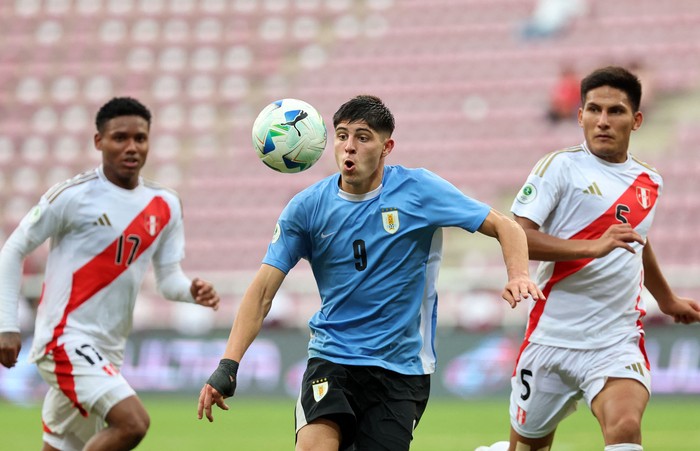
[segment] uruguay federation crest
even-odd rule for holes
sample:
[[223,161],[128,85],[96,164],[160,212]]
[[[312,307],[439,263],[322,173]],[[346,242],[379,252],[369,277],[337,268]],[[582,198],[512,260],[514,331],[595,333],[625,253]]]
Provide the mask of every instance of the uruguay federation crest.
[[328,380],[325,378],[312,382],[312,389],[314,398],[317,403],[327,394],[328,390]]
[[393,234],[397,232],[399,228],[400,224],[398,210],[397,208],[383,208],[382,211],[382,218],[383,226],[386,232]]
[[651,190],[648,188],[636,186],[636,196],[639,203],[645,210],[651,207],[652,201]]

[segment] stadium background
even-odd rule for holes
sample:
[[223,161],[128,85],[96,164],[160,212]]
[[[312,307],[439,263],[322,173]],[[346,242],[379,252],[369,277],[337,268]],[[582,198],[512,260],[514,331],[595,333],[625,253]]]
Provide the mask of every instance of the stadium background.
[[[536,0],[18,0],[0,2],[0,243],[49,186],[98,164],[101,155],[92,147],[94,111],[111,96],[128,95],[141,99],[155,113],[147,175],[179,191],[184,204],[187,239],[186,271],[214,281],[223,297],[223,307],[217,314],[160,299],[149,276],[139,299],[124,373],[140,392],[195,393],[217,362],[239,299],[262,258],[281,208],[301,188],[335,171],[330,143],[321,161],[303,174],[277,174],[259,163],[251,147],[250,128],[258,111],[270,101],[285,97],[301,98],[318,108],[331,128],[331,115],[341,103],[360,92],[379,95],[397,117],[396,148],[387,162],[432,169],[471,195],[505,212],[535,162],[546,152],[581,142],[581,131],[575,123],[552,124],[544,118],[550,91],[564,66],[572,66],[580,75],[605,64],[640,65],[654,93],[653,103],[642,104],[646,122],[633,136],[632,151],[664,174],[665,190],[650,237],[667,276],[679,293],[700,299],[700,246],[697,242],[700,201],[700,2],[693,0],[587,0],[586,11],[573,19],[560,34],[528,39],[520,31],[536,5]],[[505,276],[497,243],[449,229],[440,281],[439,344],[440,368],[434,389],[435,396],[468,398],[487,395],[504,396],[515,350],[524,329],[526,309],[509,310],[498,295]],[[241,395],[293,397],[304,355],[305,323],[319,302],[308,264],[301,262],[286,279],[261,338],[242,365]],[[670,327],[649,299],[648,334],[656,393],[700,394],[700,344],[697,327]],[[32,366],[23,364],[9,372],[0,368],[0,396],[17,403],[36,403],[44,389]],[[47,244],[27,259],[23,324],[28,350],[32,324],[32,309],[39,292]]]

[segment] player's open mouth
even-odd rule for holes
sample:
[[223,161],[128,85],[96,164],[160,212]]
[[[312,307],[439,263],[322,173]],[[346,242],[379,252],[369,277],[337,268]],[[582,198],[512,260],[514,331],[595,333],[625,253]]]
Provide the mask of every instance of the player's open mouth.
[[352,169],[355,167],[355,163],[349,160],[345,160],[344,165],[345,169],[351,170]]
[[137,167],[139,163],[138,159],[128,158],[123,161],[124,166],[131,168],[133,168]]

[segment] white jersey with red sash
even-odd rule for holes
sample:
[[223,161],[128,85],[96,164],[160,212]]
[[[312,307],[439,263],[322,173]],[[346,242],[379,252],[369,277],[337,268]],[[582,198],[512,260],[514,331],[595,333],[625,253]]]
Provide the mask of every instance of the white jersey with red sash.
[[35,361],[47,353],[59,349],[62,343],[88,336],[114,365],[121,366],[126,339],[132,327],[132,314],[138,291],[151,260],[164,264],[178,262],[184,257],[184,234],[180,201],[174,192],[142,180],[137,188],[129,191],[116,186],[106,179],[100,167],[55,186],[43,195],[39,203],[22,221],[19,228],[26,238],[28,247],[33,248],[50,238],[50,251],[47,261],[43,291],[37,313],[34,340],[29,360]]
[[[593,155],[585,144],[548,154],[538,162],[512,205],[511,211],[516,215],[530,219],[539,225],[542,232],[559,238],[574,240],[599,238],[612,224],[629,223],[645,240],[653,219],[657,201],[662,189],[662,178],[655,170],[630,155],[626,162],[618,164],[609,163]],[[555,262],[540,262],[537,274],[537,282],[548,299],[531,304],[524,345],[530,342],[553,346],[580,349],[597,349],[613,344],[633,334],[643,334],[641,319],[645,313],[645,306],[641,297],[643,286],[642,244],[631,243],[637,254],[618,248],[603,258]]]

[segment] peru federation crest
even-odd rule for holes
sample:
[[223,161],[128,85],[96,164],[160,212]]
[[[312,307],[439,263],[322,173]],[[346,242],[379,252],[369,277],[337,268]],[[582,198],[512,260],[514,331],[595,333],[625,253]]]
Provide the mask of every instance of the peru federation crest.
[[398,210],[397,208],[382,208],[382,218],[383,226],[386,232],[393,234],[397,232],[400,226]]
[[652,204],[652,197],[651,190],[648,188],[636,186],[636,197],[640,205],[645,209],[649,209]]
[[148,215],[146,218],[146,229],[150,236],[155,236],[158,232],[160,228],[160,217],[153,215]]

